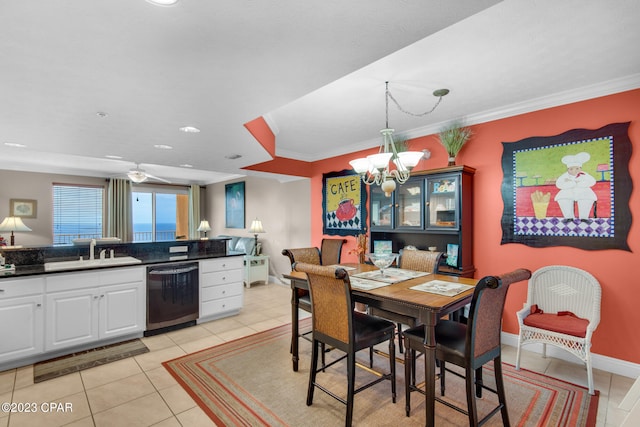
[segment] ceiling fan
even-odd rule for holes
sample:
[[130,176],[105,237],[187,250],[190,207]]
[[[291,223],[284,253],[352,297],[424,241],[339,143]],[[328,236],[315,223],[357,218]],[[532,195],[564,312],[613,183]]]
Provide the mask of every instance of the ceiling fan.
[[146,181],[150,179],[167,183],[171,182],[167,180],[162,178],[157,177],[146,172],[141,168],[137,162],[135,168],[129,170],[127,173],[128,178],[134,183],[141,183]]

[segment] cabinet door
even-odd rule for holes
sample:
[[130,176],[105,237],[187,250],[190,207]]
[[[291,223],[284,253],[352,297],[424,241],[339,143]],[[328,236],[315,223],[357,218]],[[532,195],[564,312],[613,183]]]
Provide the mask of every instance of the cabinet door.
[[50,293],[46,295],[46,319],[45,350],[50,351],[86,343],[97,340],[99,336],[98,321],[99,291],[95,288],[72,291]]
[[377,184],[370,187],[370,219],[371,229],[392,229],[394,226],[394,195],[387,197]]
[[427,195],[427,220],[426,230],[448,230],[457,231],[460,227],[460,208],[459,199],[460,179],[459,175],[452,174],[426,179]]
[[44,339],[44,318],[43,295],[33,295],[17,298],[0,300],[0,342],[0,363],[5,361],[14,360],[41,353],[43,349]]
[[403,184],[398,186],[395,192],[396,220],[396,229],[414,229],[418,230],[423,228],[423,207],[424,203],[423,198],[423,179],[412,179]]
[[99,324],[100,328],[99,335],[100,339],[110,338],[116,336],[124,335],[141,331],[144,331],[146,325],[145,312],[145,298],[144,287],[142,282],[124,284],[101,287],[99,295],[100,305],[99,311],[100,315]]

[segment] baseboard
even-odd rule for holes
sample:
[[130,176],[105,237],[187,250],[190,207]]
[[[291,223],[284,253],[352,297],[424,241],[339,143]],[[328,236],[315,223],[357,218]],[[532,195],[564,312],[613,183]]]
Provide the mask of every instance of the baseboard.
[[[634,379],[640,377],[640,364],[638,364],[593,353],[591,353],[593,368]],[[570,353],[552,345],[547,345],[547,356],[568,361],[568,362],[581,363],[581,361]],[[518,335],[502,332],[501,336],[503,344],[517,348],[518,340]],[[522,348],[542,355],[542,344],[528,344]]]

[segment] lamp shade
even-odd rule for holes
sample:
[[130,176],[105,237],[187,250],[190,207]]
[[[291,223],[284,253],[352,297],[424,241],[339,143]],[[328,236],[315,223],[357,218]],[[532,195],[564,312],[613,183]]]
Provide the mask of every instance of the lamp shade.
[[18,231],[33,231],[23,223],[20,217],[6,217],[0,224],[0,231],[11,231],[9,232]]
[[211,230],[211,228],[207,220],[202,220],[200,223],[198,229],[197,227],[197,231],[203,232],[202,231],[206,232]]
[[6,217],[0,224],[0,231],[11,232],[10,241],[11,246],[15,246],[15,240],[14,231],[33,231],[25,225],[19,217]]
[[260,233],[264,233],[265,231],[261,222],[259,219],[256,219],[252,221],[249,231],[254,234]]

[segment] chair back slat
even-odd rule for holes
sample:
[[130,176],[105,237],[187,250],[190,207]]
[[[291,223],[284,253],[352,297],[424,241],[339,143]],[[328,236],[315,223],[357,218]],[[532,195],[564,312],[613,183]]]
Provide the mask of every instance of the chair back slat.
[[467,338],[468,343],[467,350],[475,359],[500,347],[501,343],[502,315],[507,294],[510,284],[525,280],[531,277],[531,271],[524,269],[518,269],[500,276],[488,276],[481,279],[476,286],[472,299],[468,323]]
[[297,262],[319,265],[321,264],[319,248],[315,247],[308,247],[306,248],[302,248],[284,249],[281,253],[286,256],[290,259],[291,266],[292,265]]
[[403,250],[402,255],[400,258],[400,268],[417,271],[421,271],[433,273],[436,273],[443,253],[441,252],[435,252],[419,250]]
[[313,330],[344,343],[348,345],[352,339],[350,332],[352,305],[349,279],[345,269],[301,263],[294,263],[295,271],[305,272],[307,276],[311,298]]
[[322,240],[320,249],[321,263],[323,265],[332,265],[339,264],[341,259],[341,253],[343,244],[346,242],[346,239],[338,239],[326,238]]
[[600,284],[594,276],[583,270],[568,266],[546,266],[534,272],[529,282],[528,295],[527,300],[529,305],[535,304],[546,313],[556,313],[560,311],[569,311],[581,318],[587,319],[596,325],[599,323],[600,317],[601,289]]

